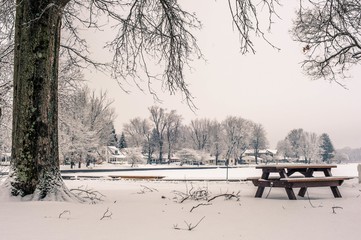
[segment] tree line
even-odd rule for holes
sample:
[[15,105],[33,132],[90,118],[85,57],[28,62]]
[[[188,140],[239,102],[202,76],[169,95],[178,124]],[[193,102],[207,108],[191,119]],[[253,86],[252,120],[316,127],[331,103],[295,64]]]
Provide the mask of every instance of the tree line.
[[[138,117],[131,119],[123,125],[123,130],[119,142],[112,145],[118,144],[118,148],[124,148],[124,146],[142,149],[142,153],[149,157],[147,161],[149,164],[153,159],[157,162],[171,161],[173,154],[185,149],[191,149],[215,158],[215,162],[217,165],[219,160],[224,160],[228,163],[232,159],[235,163],[242,162],[242,157],[246,150],[252,150],[255,158],[255,164],[259,163],[260,151],[269,147],[266,130],[262,124],[237,116],[228,116],[223,121],[213,120],[206,118],[198,118],[193,120],[188,124],[183,124],[183,117],[174,110],[169,110],[156,106],[151,106],[149,109],[149,118],[143,118]],[[278,142],[277,147],[278,155],[282,160],[297,161],[303,161],[307,163],[314,161],[318,161],[329,162],[335,154],[335,150],[328,134],[325,133],[319,136],[315,133],[306,132],[302,129],[292,129],[284,139]]]

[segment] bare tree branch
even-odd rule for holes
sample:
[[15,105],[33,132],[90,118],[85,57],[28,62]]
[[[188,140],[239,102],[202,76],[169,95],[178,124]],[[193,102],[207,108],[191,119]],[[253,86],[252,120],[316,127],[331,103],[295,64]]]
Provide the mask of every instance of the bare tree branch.
[[346,78],[345,72],[359,63],[361,52],[361,5],[360,1],[352,0],[335,0],[317,1],[301,0],[299,8],[292,32],[294,39],[304,45],[303,50],[307,59],[303,61],[302,66],[306,74],[315,79],[323,78],[337,83],[344,87],[346,86],[339,81],[340,78]]
[[202,217],[194,226],[192,223],[187,223],[189,222],[184,221],[187,227],[188,228],[182,228],[178,227],[178,225],[177,224],[173,226],[173,229],[178,230],[186,230],[191,231],[195,229],[203,220],[205,217],[206,216]]
[[261,16],[258,10],[266,9],[268,17],[268,24],[267,31],[270,31],[273,23],[273,18],[280,18],[277,14],[276,10],[276,6],[280,4],[278,0],[264,0],[258,1],[256,5],[253,0],[228,0],[228,3],[234,26],[238,31],[240,35],[240,49],[242,54],[250,52],[254,53],[256,52],[254,44],[252,39],[252,35],[260,37],[275,49],[280,50],[280,49],[270,42],[266,36],[265,31],[264,31],[260,20]]
[[112,212],[109,211],[109,208],[107,208],[107,209],[104,213],[102,217],[99,219],[102,220],[106,218],[110,218],[111,220]]
[[205,203],[201,203],[197,205],[192,207],[190,211],[191,212],[195,209],[201,206],[208,206],[213,204],[207,203],[209,204]]

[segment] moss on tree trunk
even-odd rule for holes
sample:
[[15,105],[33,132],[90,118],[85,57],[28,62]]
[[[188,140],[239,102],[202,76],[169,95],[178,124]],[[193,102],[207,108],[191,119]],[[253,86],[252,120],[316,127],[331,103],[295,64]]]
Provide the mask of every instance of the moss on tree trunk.
[[62,7],[58,4],[63,1],[48,0],[30,1],[17,0],[15,32],[14,82],[13,132],[12,141],[12,172],[10,176],[11,192],[14,195],[26,196],[32,194],[36,194],[36,199],[45,199],[48,195],[64,190],[59,168],[58,137],[58,71]]

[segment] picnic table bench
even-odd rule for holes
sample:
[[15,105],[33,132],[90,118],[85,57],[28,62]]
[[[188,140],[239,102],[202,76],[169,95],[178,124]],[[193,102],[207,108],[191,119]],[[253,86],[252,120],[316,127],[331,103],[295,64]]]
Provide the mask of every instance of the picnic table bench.
[[[257,166],[256,169],[262,169],[262,177],[253,177],[246,179],[253,182],[254,185],[258,187],[255,197],[261,198],[266,187],[284,188],[285,189],[289,199],[293,200],[297,199],[293,189],[296,188],[300,188],[298,195],[304,197],[308,187],[330,187],[335,198],[341,198],[342,196],[338,188],[343,184],[344,180],[348,180],[353,177],[341,176],[332,176],[331,169],[337,167],[337,165],[332,165],[320,164],[316,165],[312,164],[287,164],[285,165],[267,165]],[[314,172],[323,172],[325,176],[314,176]],[[272,173],[276,173],[276,176],[270,176]],[[301,173],[297,176],[294,176],[295,173]]]

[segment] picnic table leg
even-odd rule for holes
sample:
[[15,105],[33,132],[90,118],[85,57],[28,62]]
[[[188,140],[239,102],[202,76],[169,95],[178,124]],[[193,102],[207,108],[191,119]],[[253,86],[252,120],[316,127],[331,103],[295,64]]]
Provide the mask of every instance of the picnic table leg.
[[298,196],[304,197],[307,190],[307,188],[306,187],[302,187],[302,189],[301,187],[298,193]]
[[[255,196],[257,198],[261,198],[263,194],[265,187],[259,186],[258,186]],[[270,174],[271,173],[267,171],[263,171],[262,174],[261,179],[268,179]]]
[[[298,196],[304,197],[307,191],[307,187],[304,187],[300,188],[299,193],[298,191]],[[305,174],[305,177],[311,177],[313,176],[313,172],[315,172],[311,169],[309,169],[305,172],[304,176]],[[326,176],[326,171],[325,174]]]
[[292,200],[297,200],[297,199],[292,188],[286,187],[285,188],[285,189],[289,199]]
[[256,192],[255,197],[257,198],[261,198],[263,194],[265,187],[261,187],[259,186]]
[[339,187],[333,186],[331,187],[330,187],[335,198],[342,198],[342,196],[338,188]]
[[[335,198],[342,198],[342,196],[337,186],[332,186],[330,187],[333,194]],[[324,172],[325,176],[329,177],[333,175],[332,174],[330,169],[325,169]]]

